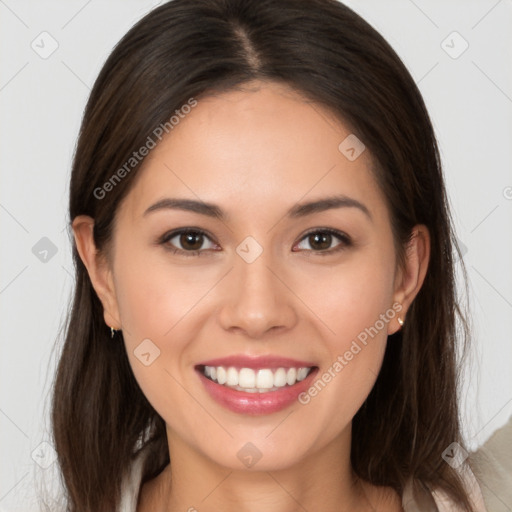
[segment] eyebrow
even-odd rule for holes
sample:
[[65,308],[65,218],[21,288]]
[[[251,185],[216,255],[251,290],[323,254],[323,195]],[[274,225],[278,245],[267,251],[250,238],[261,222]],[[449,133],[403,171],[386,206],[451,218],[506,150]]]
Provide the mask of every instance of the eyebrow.
[[[373,222],[373,218],[369,210],[364,204],[357,200],[343,195],[338,195],[300,204],[294,205],[286,214],[291,218],[299,218],[336,208],[355,208],[363,212]],[[190,199],[165,198],[158,201],[146,209],[143,216],[156,211],[170,209],[189,211],[221,220],[226,220],[227,216],[220,207],[214,204]]]

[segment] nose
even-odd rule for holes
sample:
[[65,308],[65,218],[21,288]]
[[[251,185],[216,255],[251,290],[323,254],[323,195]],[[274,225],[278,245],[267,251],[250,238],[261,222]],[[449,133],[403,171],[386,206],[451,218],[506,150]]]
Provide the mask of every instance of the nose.
[[270,331],[282,331],[292,328],[297,322],[298,318],[293,304],[294,294],[284,283],[285,281],[276,268],[272,268],[266,258],[262,255],[254,262],[248,263],[241,258],[235,262],[235,267],[229,274],[225,289],[225,298],[219,313],[219,322],[226,331],[240,332],[251,338],[257,339],[262,337]]

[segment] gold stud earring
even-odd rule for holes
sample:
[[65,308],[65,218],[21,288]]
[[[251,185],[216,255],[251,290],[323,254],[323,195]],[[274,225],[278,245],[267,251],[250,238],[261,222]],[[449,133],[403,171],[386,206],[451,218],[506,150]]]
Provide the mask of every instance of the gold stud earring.
[[404,320],[400,317],[398,317],[397,320],[400,326],[403,326],[404,324]]
[[111,333],[111,339],[112,337],[113,339],[116,332],[116,328],[115,330],[112,326],[110,327]]

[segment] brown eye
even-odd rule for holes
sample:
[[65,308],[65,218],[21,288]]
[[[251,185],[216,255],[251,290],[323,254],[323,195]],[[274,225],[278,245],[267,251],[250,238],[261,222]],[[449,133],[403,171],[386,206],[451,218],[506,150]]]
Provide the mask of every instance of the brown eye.
[[182,229],[171,232],[165,235],[161,238],[160,243],[168,248],[175,253],[189,256],[198,255],[209,252],[209,250],[213,250],[218,249],[218,247],[207,234],[199,230],[189,229]]
[[179,236],[179,241],[184,250],[196,250],[200,249],[204,242],[204,237],[201,233],[193,232],[184,233]]
[[332,239],[332,235],[329,233],[324,233],[318,232],[320,233],[315,233],[308,236],[308,240],[311,247],[315,250],[325,250],[331,247]]
[[298,250],[303,250],[311,252],[316,252],[322,254],[329,254],[339,250],[341,250],[351,245],[351,240],[348,236],[341,232],[335,231],[328,229],[321,230],[313,231],[303,237],[297,246]]

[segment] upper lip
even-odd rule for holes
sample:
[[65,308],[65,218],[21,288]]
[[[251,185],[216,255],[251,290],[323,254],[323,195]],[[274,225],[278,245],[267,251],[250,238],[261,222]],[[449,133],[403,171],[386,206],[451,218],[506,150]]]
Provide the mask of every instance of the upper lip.
[[198,367],[209,366],[216,367],[220,366],[225,367],[245,368],[260,369],[265,368],[274,369],[282,367],[287,368],[315,367],[314,363],[306,361],[272,355],[249,356],[242,354],[237,355],[232,355],[225,357],[208,360],[197,364]]

